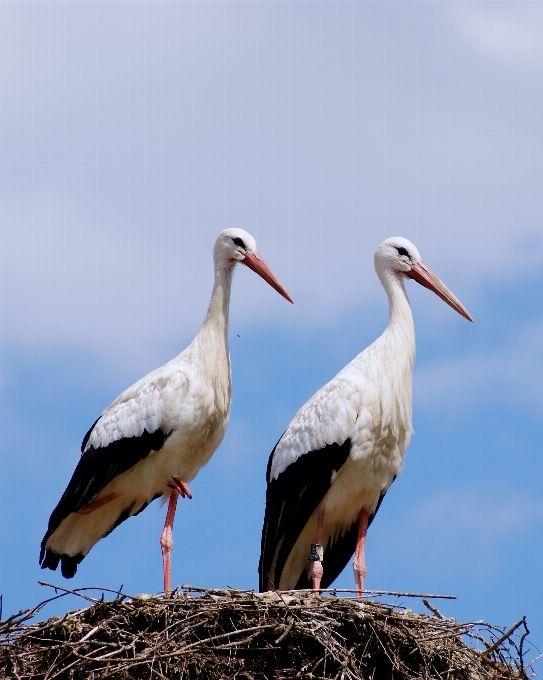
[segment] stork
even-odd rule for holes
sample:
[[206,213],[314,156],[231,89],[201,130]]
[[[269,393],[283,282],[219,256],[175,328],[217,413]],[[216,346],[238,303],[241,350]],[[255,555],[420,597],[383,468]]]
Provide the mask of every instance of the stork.
[[208,461],[223,439],[227,427],[231,403],[231,371],[228,344],[229,301],[234,268],[239,262],[253,270],[289,301],[293,300],[257,252],[255,239],[243,229],[226,229],[219,234],[214,247],[215,280],[210,303],[203,325],[191,344],[173,360],[151,372],[119,395],[94,423],[83,439],[80,459],[68,485],[50,518],[48,528],[41,544],[40,561],[42,568],[56,569],[60,561],[63,577],[74,577],[78,565],[96,543],[129,517],[137,515],[153,500],[162,497],[169,500],[165,524],[160,539],[163,558],[164,591],[171,591],[171,552],[173,547],[172,532],[178,495],[191,497],[188,484]]
[[355,553],[353,564],[356,587],[361,597],[364,588],[366,532],[388,489],[401,470],[412,431],[412,372],[415,354],[414,324],[404,285],[405,278],[411,278],[431,290],[469,321],[473,321],[465,308],[423,262],[416,247],[405,238],[393,237],[384,241],[375,252],[375,269],[389,300],[389,323],[384,333],[311,398],[296,414],[270,455],[267,470],[266,509],[262,533],[259,578],[259,590],[281,589],[328,588]]

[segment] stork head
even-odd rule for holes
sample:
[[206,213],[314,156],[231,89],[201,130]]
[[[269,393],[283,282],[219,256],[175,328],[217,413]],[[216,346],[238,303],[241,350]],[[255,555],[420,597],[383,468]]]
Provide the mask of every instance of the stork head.
[[472,317],[466,309],[436,275],[423,263],[416,247],[407,239],[400,237],[392,237],[381,243],[375,254],[375,265],[376,271],[380,278],[388,273],[392,273],[404,277],[413,279],[425,287],[431,290],[460,314],[473,323]]
[[293,304],[293,300],[265,262],[258,253],[255,240],[247,231],[237,228],[231,228],[223,231],[219,234],[214,247],[214,260],[216,269],[221,270],[232,268],[239,263],[243,264],[253,270],[286,299]]

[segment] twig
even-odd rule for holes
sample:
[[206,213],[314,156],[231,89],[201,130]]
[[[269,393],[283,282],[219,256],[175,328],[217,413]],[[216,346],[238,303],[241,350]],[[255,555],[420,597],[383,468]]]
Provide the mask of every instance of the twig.
[[441,619],[443,619],[444,618],[440,611],[435,607],[431,604],[428,601],[424,596],[422,599],[423,604],[436,616]]
[[294,624],[294,617],[290,616],[288,620],[288,624],[285,630],[275,641],[276,645],[280,643],[288,634],[291,630]]
[[263,630],[277,627],[273,624],[268,624],[270,625],[257,626],[245,629],[237,630],[219,635],[210,637],[202,640],[199,640],[182,648],[176,651],[177,653],[181,653],[198,646],[204,644],[220,639],[233,636],[238,635],[256,630]]
[[[322,593],[349,593],[370,595],[375,596],[388,595],[400,597],[409,597],[437,599],[457,599],[456,595],[431,594],[376,590],[366,590],[362,591],[354,589],[342,589],[336,588],[320,589],[316,591],[312,589],[288,590],[278,591],[272,583],[272,590],[277,593],[292,593],[297,595],[309,593],[309,594]],[[231,593],[234,589],[212,589],[187,585],[184,584],[179,587],[189,592],[198,592],[214,594],[220,594]],[[242,590],[241,592],[253,594],[255,590]]]
[[328,592],[333,593],[353,593],[357,595],[376,596],[389,595],[399,597],[411,597],[437,599],[457,599],[457,595],[428,594],[388,591],[364,590],[363,591],[354,589],[342,589],[334,588],[332,589],[320,589],[317,591],[311,589],[303,590],[281,591],[285,593],[314,593],[316,592],[323,593]]
[[525,668],[527,668],[531,666],[537,661],[542,658],[543,658],[543,653],[542,653],[538,655],[527,664],[526,663]]
[[79,642],[81,643],[86,641],[90,639],[100,628],[100,625],[97,625],[81,638]]
[[524,623],[525,625],[525,617],[524,617],[514,625],[495,642],[482,652],[481,651],[481,656],[487,656],[493,651],[499,647],[505,640],[511,636],[516,629],[520,627]]
[[[270,580],[273,590],[275,593],[281,600],[287,609],[289,609],[290,608],[286,601],[284,599],[282,595],[276,588],[273,582],[270,578]],[[284,592],[288,592],[290,591],[286,591]]]
[[86,595],[81,594],[75,590],[68,589],[45,582],[38,581],[39,585],[40,585],[52,588],[56,591],[61,591],[65,594],[71,594],[80,597],[93,603],[99,602],[99,600]]
[[254,594],[254,589],[246,590],[238,590],[231,587],[224,589],[214,589],[194,586],[183,584],[178,587],[187,592],[196,592],[221,595],[237,593],[244,593],[252,595]]
[[56,590],[60,590],[67,594],[73,594],[95,602],[101,601],[87,596],[81,595],[82,592],[90,590],[94,590],[102,592],[107,592],[115,594],[119,596],[119,599],[133,599],[131,595],[124,593],[120,590],[113,589],[102,587],[87,587],[77,588],[73,590],[68,589],[52,584],[46,582],[38,581],[39,585],[50,587]]
[[528,628],[526,621],[526,617],[523,617],[523,622],[525,630],[520,639],[518,648],[518,652],[520,663],[520,667],[521,673],[525,674],[525,670],[523,656],[524,653],[523,646],[525,638],[529,635],[530,631]]

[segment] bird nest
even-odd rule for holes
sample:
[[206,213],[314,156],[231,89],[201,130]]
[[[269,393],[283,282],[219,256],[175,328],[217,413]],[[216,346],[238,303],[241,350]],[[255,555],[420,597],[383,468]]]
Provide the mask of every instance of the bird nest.
[[445,617],[425,600],[432,614],[419,614],[400,606],[328,594],[319,596],[307,591],[257,594],[251,591],[181,588],[168,595],[128,597],[121,593],[113,600],[90,598],[87,588],[77,592],[92,603],[89,607],[36,623],[30,621],[45,603],[0,622],[0,677],[22,679],[167,679],[190,678],[256,680],[289,678],[390,680],[397,679],[526,679],[523,648],[528,630],[524,619],[507,631],[480,622],[463,624]]

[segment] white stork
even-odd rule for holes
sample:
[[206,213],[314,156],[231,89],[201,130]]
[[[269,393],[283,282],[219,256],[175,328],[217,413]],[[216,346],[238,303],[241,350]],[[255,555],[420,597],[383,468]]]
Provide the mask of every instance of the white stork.
[[102,414],[84,437],[81,449],[82,455],[66,489],[50,518],[48,528],[41,544],[40,561],[42,568],[56,569],[60,560],[63,577],[73,578],[79,564],[93,546],[129,517],[137,515],[153,500],[162,496],[169,499],[166,521],[160,540],[163,558],[165,592],[171,591],[171,572],[172,530],[178,494],[192,498],[187,484],[209,460],[223,439],[227,427],[231,403],[231,371],[228,344],[229,301],[234,267],[241,262],[254,271],[289,301],[293,300],[259,255],[253,237],[243,229],[226,229],[219,234],[214,247],[215,282],[207,314],[202,327],[191,344],[173,360],[150,373],[123,392]]
[[389,323],[384,333],[307,402],[294,417],[270,455],[267,471],[266,508],[262,536],[259,576],[259,590],[325,588],[332,583],[355,552],[353,565],[357,591],[364,589],[366,531],[380,505],[387,490],[401,470],[412,431],[412,371],[415,353],[414,324],[403,281],[406,277],[413,279],[432,291],[468,320],[473,321],[468,312],[444,285],[422,262],[416,247],[403,237],[385,239],[375,253],[375,269],[389,299]]

